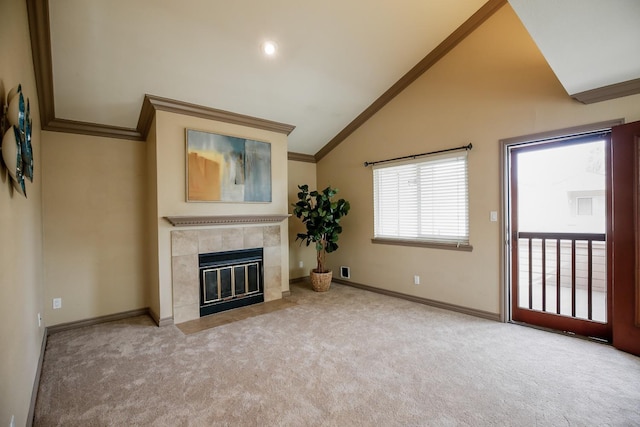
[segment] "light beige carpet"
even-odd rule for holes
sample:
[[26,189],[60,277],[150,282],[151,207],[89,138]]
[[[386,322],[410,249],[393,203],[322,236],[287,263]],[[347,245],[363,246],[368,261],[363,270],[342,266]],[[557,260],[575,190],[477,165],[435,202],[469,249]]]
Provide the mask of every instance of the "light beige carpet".
[[473,426],[496,425],[531,426],[640,426],[640,358],[618,351],[609,346],[519,326],[488,321],[335,284],[329,293],[318,294],[299,286],[292,286],[293,307],[186,335],[175,327],[156,328],[146,316],[58,333],[49,337],[36,409],[35,426]]

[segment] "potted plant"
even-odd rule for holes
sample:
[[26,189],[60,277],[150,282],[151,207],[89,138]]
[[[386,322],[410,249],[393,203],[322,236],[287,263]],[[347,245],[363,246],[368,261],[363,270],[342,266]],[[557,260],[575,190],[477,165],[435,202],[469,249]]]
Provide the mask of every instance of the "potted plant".
[[306,228],[306,233],[298,233],[296,239],[304,241],[308,247],[312,242],[317,252],[317,267],[310,272],[312,286],[315,291],[321,292],[329,290],[333,272],[325,268],[325,255],[338,249],[337,241],[342,229],[340,221],[343,216],[347,215],[350,209],[350,203],[342,199],[333,202],[332,198],[337,194],[338,190],[328,187],[321,191],[309,191],[308,185],[299,185],[298,202],[293,205],[293,214],[301,219]]

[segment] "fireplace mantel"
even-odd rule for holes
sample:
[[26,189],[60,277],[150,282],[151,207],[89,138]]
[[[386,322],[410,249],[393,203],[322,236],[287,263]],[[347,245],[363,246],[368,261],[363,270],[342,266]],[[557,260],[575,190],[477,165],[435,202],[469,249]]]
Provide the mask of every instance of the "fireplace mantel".
[[164,218],[175,227],[202,226],[231,225],[246,224],[254,224],[277,223],[282,222],[290,216],[288,213],[287,215],[238,215],[216,216],[165,216]]

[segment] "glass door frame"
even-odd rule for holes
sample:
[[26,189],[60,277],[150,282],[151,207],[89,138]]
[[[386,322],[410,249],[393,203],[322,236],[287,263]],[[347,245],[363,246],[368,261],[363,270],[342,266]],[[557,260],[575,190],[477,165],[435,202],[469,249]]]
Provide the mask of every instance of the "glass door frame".
[[[540,133],[500,140],[501,188],[501,241],[503,246],[501,261],[502,284],[501,289],[501,321],[506,322],[514,322],[513,315],[513,270],[512,253],[513,209],[511,175],[511,152],[518,147],[532,147],[539,144],[547,144],[573,137],[577,137],[601,131],[609,131],[613,126],[623,123],[622,119],[610,121]],[[611,308],[609,303],[607,330],[597,335],[603,335],[605,339],[611,338]],[[611,283],[608,283],[609,302],[611,300]],[[610,185],[610,172],[607,172],[607,187]],[[610,198],[610,188],[607,189],[607,198]],[[541,326],[553,328],[553,325],[549,326]],[[612,220],[607,217],[607,221]]]

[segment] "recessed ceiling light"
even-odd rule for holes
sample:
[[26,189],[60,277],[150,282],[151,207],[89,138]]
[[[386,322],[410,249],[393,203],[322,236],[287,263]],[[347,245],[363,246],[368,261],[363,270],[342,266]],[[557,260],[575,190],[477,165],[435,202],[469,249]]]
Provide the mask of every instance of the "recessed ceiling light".
[[274,56],[277,50],[277,45],[275,42],[271,41],[265,41],[262,45],[262,50],[265,55],[270,56]]

